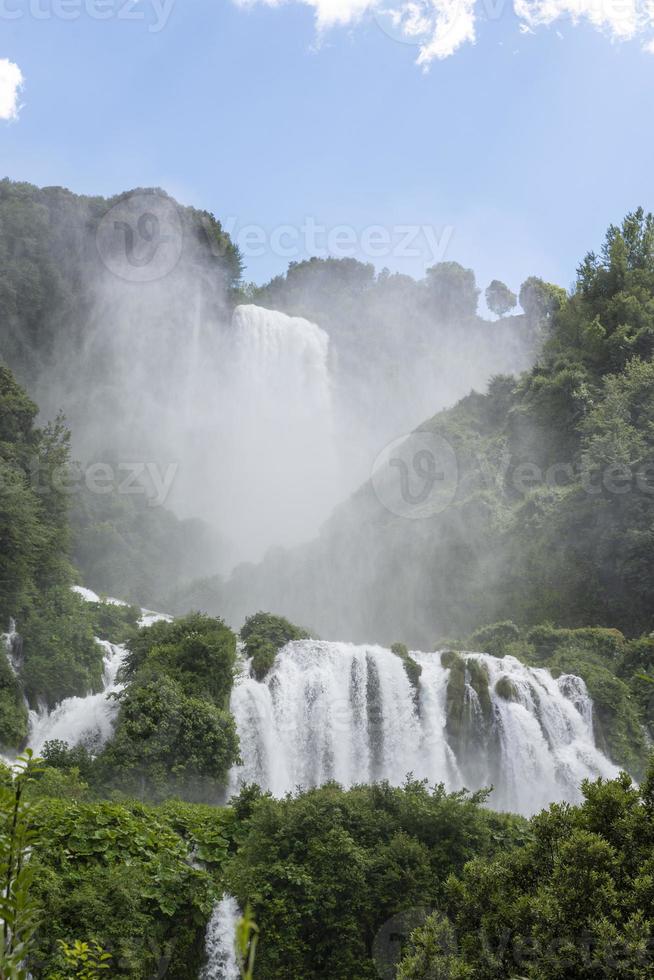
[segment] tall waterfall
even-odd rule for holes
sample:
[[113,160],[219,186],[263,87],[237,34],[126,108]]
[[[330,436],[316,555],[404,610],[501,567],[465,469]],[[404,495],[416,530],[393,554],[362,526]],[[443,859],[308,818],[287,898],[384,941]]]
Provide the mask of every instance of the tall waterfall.
[[236,900],[230,896],[224,896],[214,908],[206,930],[205,945],[207,957],[207,961],[200,975],[200,980],[237,980],[240,976],[235,944],[236,938],[236,929],[240,914]]
[[240,555],[256,559],[272,544],[292,545],[313,536],[343,494],[336,457],[331,385],[329,373],[329,342],[327,334],[311,321],[251,305],[237,306],[223,353],[230,372],[226,382],[229,399],[229,424],[224,434],[224,468],[214,492],[219,495],[225,530],[239,545]]
[[451,668],[442,665],[440,653],[411,653],[423,670],[417,688],[412,687],[401,659],[382,647],[304,640],[291,643],[279,652],[275,665],[263,683],[253,679],[246,668],[234,687],[231,705],[238,727],[243,765],[232,772],[232,789],[245,782],[256,782],[276,795],[333,779],[345,786],[385,779],[398,786],[409,773],[433,783],[444,783],[448,789],[494,787],[490,802],[493,807],[529,814],[556,800],[576,801],[583,778],[613,777],[618,771],[596,747],[593,733],[592,704],[582,679],[566,675],[555,680],[546,669],[528,668],[512,657],[499,658],[477,653],[460,654],[460,688]]

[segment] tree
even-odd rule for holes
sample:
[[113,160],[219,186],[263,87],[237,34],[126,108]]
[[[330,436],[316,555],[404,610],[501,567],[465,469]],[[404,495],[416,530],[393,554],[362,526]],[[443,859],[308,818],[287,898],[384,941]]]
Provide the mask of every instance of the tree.
[[415,933],[397,976],[403,980],[423,980],[427,977],[458,979],[477,977],[500,980],[517,977],[544,980],[566,977],[587,980],[597,977],[628,977],[634,980],[648,980],[652,975],[652,931],[654,927],[654,904],[652,890],[652,850],[654,843],[654,763],[639,789],[625,772],[612,781],[585,782],[582,787],[584,802],[577,807],[557,803],[531,819],[527,844],[489,860],[477,858],[467,864],[459,876],[450,876],[440,908]]
[[233,717],[228,711],[217,707],[212,701],[185,695],[181,684],[160,672],[145,669],[143,679],[139,678],[118,696],[121,705],[114,736],[96,761],[102,781],[139,797],[162,799],[177,793],[191,799],[210,800],[218,796],[230,767],[238,758],[238,738]]
[[499,317],[503,316],[516,306],[517,302],[517,297],[515,293],[501,281],[493,279],[485,291],[485,296],[487,305],[490,310]]
[[456,262],[442,262],[428,269],[425,281],[429,305],[441,320],[455,322],[464,321],[474,317],[476,313],[479,293],[473,270],[465,268]]
[[529,321],[536,324],[540,321],[549,321],[554,313],[562,307],[566,300],[566,293],[563,288],[545,281],[537,277],[533,276],[525,280],[521,286],[519,294],[519,301]]

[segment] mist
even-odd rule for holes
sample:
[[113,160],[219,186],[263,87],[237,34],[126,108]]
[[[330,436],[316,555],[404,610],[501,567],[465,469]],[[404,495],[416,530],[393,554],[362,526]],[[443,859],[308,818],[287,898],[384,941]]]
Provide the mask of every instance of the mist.
[[236,290],[225,241],[208,216],[181,207],[160,191],[125,194],[97,217],[92,237],[83,221],[73,231],[78,243],[72,268],[65,273],[76,281],[74,328],[54,330],[51,351],[30,367],[33,391],[46,419],[62,410],[72,431],[73,454],[84,469],[97,462],[130,465],[155,505],[168,507],[182,519],[202,519],[213,545],[186,574],[186,579],[228,572],[243,562],[259,562],[273,548],[288,549],[314,540],[336,507],[369,478],[379,453],[439,410],[453,404],[472,389],[483,390],[493,374],[520,372],[532,363],[537,345],[522,315],[486,321],[476,315],[478,289],[471,273],[456,265],[451,284],[428,274],[422,282],[349,259],[292,263],[287,274],[265,286]]

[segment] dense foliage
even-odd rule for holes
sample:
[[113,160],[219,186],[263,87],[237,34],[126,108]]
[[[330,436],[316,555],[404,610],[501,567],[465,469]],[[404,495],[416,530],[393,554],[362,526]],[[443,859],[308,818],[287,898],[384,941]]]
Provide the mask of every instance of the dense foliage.
[[0,365],[0,630],[7,630],[13,618],[18,632],[12,641],[13,670],[4,655],[0,663],[0,745],[19,746],[27,732],[27,715],[24,698],[34,707],[41,702],[51,705],[69,695],[83,695],[99,687],[102,673],[102,651],[93,638],[92,617],[79,596],[70,591],[75,576],[68,555],[69,533],[65,474],[69,460],[68,433],[60,420],[42,429],[35,424],[37,409],[5,366]]
[[383,784],[344,791],[332,784],[285,800],[257,799],[246,791],[234,806],[246,822],[243,843],[226,872],[227,885],[242,902],[250,901],[261,934],[257,954],[257,976],[262,980],[282,977],[322,977],[337,980],[378,977],[373,955],[374,939],[388,918],[407,908],[434,904],[439,899],[447,876],[475,855],[488,854],[521,840],[525,821],[479,808],[485,794],[447,793],[440,786],[431,791],[422,782],[410,781],[400,790]]
[[[33,857],[37,900],[47,915],[43,916],[31,960],[34,976],[46,978],[54,968],[67,975],[65,957],[57,941],[94,940],[111,955],[111,976],[145,980],[164,973],[185,980],[196,980],[204,953],[204,926],[210,913],[215,889],[208,871],[191,866],[190,853],[195,843],[192,834],[185,836],[172,808],[166,813],[134,804],[88,803],[44,798],[39,804],[37,826],[42,842]],[[208,827],[214,826],[218,837],[222,811],[216,810],[206,817]]]
[[[91,767],[91,778],[98,786],[111,786],[129,795],[159,799],[176,793],[190,799],[213,800],[220,796],[228,770],[238,757],[238,738],[229,706],[236,654],[236,641],[233,632],[221,621],[197,613],[172,622],[162,620],[141,629],[128,641],[128,652],[122,674],[127,684],[118,695],[119,709],[113,736]],[[59,758],[59,765],[69,766],[70,760]]]
[[647,980],[652,974],[654,919],[654,765],[639,790],[624,773],[618,780],[583,784],[584,800],[582,806],[554,805],[530,821],[528,842],[522,848],[510,850],[489,860],[479,856],[466,865],[462,873],[449,876],[433,915],[416,931],[397,975],[398,980],[424,980],[428,977],[467,980],[501,980],[518,976],[535,980],[607,977]]

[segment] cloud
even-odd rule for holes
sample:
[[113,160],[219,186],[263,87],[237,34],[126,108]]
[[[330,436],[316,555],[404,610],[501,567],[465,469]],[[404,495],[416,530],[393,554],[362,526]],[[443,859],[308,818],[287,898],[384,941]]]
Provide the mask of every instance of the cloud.
[[[519,20],[519,29],[522,34],[532,34],[538,28],[548,27],[558,20],[569,20],[574,25],[584,21],[616,41],[643,40],[644,49],[654,54],[654,0],[511,0],[493,0],[295,0],[314,10],[319,35],[331,27],[357,24],[365,17],[373,16],[381,28],[394,40],[415,45],[418,50],[416,63],[425,69],[435,60],[448,58],[463,45],[476,42],[476,19],[496,19],[512,12]],[[260,2],[275,7],[281,6],[284,0],[236,0],[241,6]]]
[[0,120],[13,120],[17,118],[20,108],[18,97],[24,81],[22,73],[18,65],[6,59],[0,59]]
[[647,24],[652,25],[652,10],[648,3],[640,4],[635,0],[514,0],[514,9],[517,16],[530,28],[550,25],[561,18],[568,18],[576,25],[582,20],[586,20],[594,27],[605,32],[615,40],[629,40],[635,38]]

